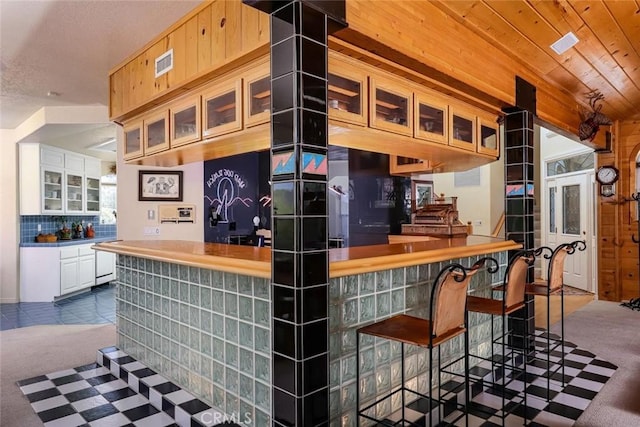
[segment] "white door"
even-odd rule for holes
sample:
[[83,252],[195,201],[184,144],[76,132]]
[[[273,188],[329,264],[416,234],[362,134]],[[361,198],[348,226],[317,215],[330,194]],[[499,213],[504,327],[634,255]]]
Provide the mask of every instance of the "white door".
[[546,200],[547,204],[546,233],[546,245],[553,248],[563,243],[570,243],[577,240],[585,240],[588,248],[584,251],[577,251],[572,255],[566,258],[564,268],[564,284],[591,292],[594,292],[591,279],[592,271],[589,265],[592,249],[592,232],[593,210],[588,206],[591,199],[590,193],[592,186],[588,172],[566,176],[556,176],[546,181]]

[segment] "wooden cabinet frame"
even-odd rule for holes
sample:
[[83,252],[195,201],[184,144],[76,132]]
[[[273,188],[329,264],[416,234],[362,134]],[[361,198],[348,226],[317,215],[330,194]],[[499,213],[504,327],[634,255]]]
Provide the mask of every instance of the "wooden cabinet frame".
[[[158,111],[147,116],[143,119],[143,126],[144,130],[143,137],[144,145],[144,154],[150,154],[155,153],[169,149],[169,114],[168,110],[161,110],[163,111]],[[150,135],[149,128],[151,125],[163,121],[164,137],[164,141],[161,143],[153,146],[149,146],[149,139]]]
[[414,159],[417,163],[412,163],[400,164],[400,159],[404,156],[389,155],[390,175],[411,175],[411,173],[425,173],[433,171],[433,164],[430,160]]
[[[174,147],[183,145],[198,141],[202,139],[201,117],[201,99],[200,95],[196,95],[176,101],[170,104],[169,108],[170,120],[170,146]],[[176,137],[176,124],[175,115],[191,108],[195,108],[194,127],[193,131],[181,137]]]
[[[203,138],[213,137],[236,131],[241,130],[243,126],[242,115],[243,108],[242,101],[242,79],[239,78],[235,79],[222,81],[210,86],[203,90],[201,95],[202,101],[201,105],[202,117],[202,129]],[[208,128],[208,120],[209,122],[207,103],[211,100],[232,93],[233,93],[233,102],[220,108],[228,109],[235,107],[234,119],[230,122],[218,125]]]
[[[375,128],[409,136],[413,136],[413,93],[412,89],[404,85],[400,82],[391,78],[375,76],[371,76],[369,82],[369,120],[370,126]],[[407,102],[406,110],[407,120],[406,124],[395,123],[378,118],[376,105],[381,101],[377,101],[377,88],[402,98],[406,98]]]
[[368,105],[367,98],[368,93],[367,82],[367,75],[362,68],[358,68],[355,63],[343,55],[330,51],[328,64],[328,74],[332,74],[345,79],[353,81],[360,84],[360,99],[359,106],[360,114],[355,113],[342,109],[332,107],[329,98],[329,93],[333,91],[341,93],[345,96],[356,96],[351,94],[338,87],[333,88],[328,80],[328,102],[327,109],[329,117],[333,119],[358,125],[366,126],[368,122],[368,114],[367,109]]

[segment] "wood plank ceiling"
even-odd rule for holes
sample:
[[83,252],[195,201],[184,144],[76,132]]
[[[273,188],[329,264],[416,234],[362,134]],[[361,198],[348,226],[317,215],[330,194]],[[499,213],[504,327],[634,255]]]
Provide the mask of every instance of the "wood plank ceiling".
[[[640,120],[640,0],[620,0],[616,1],[590,0],[498,0],[464,1],[439,0],[434,2],[439,9],[508,53],[551,84],[568,92],[576,99],[586,102],[585,93],[597,89],[604,95],[603,112],[612,119],[627,120]],[[573,47],[559,56],[549,46],[571,30],[580,41]]]

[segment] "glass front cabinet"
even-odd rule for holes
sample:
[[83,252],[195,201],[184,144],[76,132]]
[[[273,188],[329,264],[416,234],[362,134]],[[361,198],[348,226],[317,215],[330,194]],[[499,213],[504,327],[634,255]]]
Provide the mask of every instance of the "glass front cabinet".
[[203,119],[203,137],[213,137],[242,129],[242,111],[241,96],[242,86],[241,79],[235,79],[224,82],[218,83],[206,89],[202,93],[202,107],[204,112]]
[[244,81],[244,89],[246,100],[244,118],[246,128],[247,127],[269,122],[270,121],[271,101],[270,65],[268,61],[264,61],[254,66],[252,71],[247,74]]
[[151,154],[166,150],[169,148],[169,122],[168,111],[164,110],[152,114],[144,118],[143,123],[143,128],[144,154]]
[[143,130],[142,121],[138,121],[131,123],[124,126],[124,142],[123,159],[126,160],[134,159],[143,156],[144,152],[143,145]]
[[372,127],[410,136],[413,136],[412,94],[412,90],[395,81],[372,76],[370,79],[370,109],[370,123]]
[[414,137],[425,140],[443,144],[448,144],[448,106],[446,102],[430,95],[419,93],[415,93],[414,122]]
[[466,110],[454,106],[450,106],[449,117],[449,130],[450,136],[449,141],[449,145],[464,149],[464,150],[476,152],[476,143],[477,139],[476,130],[476,115]]
[[63,169],[57,169],[49,167],[41,167],[41,173],[42,189],[41,193],[42,197],[42,214],[59,214],[64,212],[63,195],[63,180],[64,174]]
[[100,178],[96,177],[85,176],[85,213],[94,213],[99,214],[100,210]]
[[367,77],[365,73],[350,63],[346,57],[330,52],[329,53],[329,61],[328,84],[327,96],[328,100],[328,113],[330,118],[363,126],[367,125],[366,104],[366,85]]
[[65,209],[66,213],[71,214],[75,213],[80,214],[84,212],[84,189],[83,184],[84,178],[82,174],[78,174],[66,171],[65,174]]
[[170,119],[170,146],[175,147],[195,142],[201,139],[200,95],[189,97],[172,103],[169,109]]
[[479,115],[477,119],[478,137],[477,153],[486,154],[495,157],[499,157],[500,151],[500,139],[499,126],[496,120],[497,116]]

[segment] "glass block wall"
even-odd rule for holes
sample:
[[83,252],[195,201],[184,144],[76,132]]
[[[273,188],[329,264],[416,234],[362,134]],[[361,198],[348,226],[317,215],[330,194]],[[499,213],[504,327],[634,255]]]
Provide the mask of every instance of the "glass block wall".
[[241,420],[249,415],[257,427],[270,425],[271,403],[271,310],[269,280],[128,256],[119,255],[117,260],[118,284],[116,297],[117,305],[118,347],[189,391],[221,412],[229,416],[242,414]]
[[[469,267],[482,256],[476,256],[444,262],[401,268],[332,279],[330,285],[330,410],[332,427],[356,427],[356,340],[356,328],[400,313],[404,313],[429,318],[429,301],[432,284],[441,268],[453,261]],[[361,406],[370,403],[399,386],[401,381],[399,343],[362,335],[360,344]],[[423,393],[428,390],[428,353],[426,349],[406,345],[405,350],[406,383],[409,387]],[[489,316],[473,313],[469,314],[470,352],[485,357],[491,353],[491,321]],[[491,254],[501,264],[498,272],[492,275],[483,270],[473,277],[470,286],[479,296],[490,297],[490,284],[501,283],[507,264],[507,252]],[[463,335],[442,345],[443,364],[463,355],[464,347]],[[400,394],[376,407],[378,419],[382,418],[400,409]],[[494,322],[496,332],[500,332],[500,323]],[[462,373],[462,362],[455,368]],[[434,363],[437,363],[437,352],[434,352]],[[434,367],[434,387],[437,380]]]

